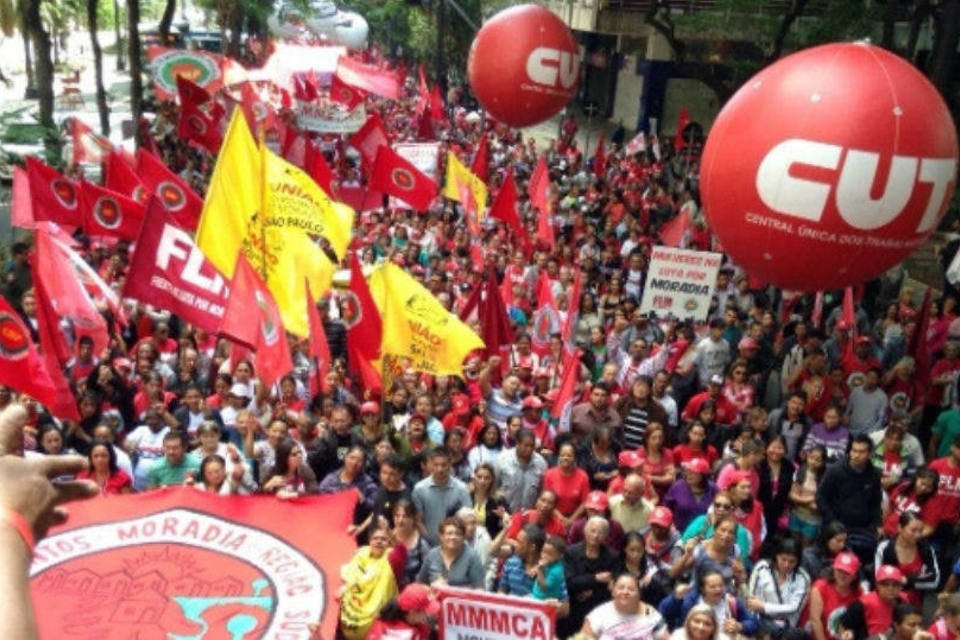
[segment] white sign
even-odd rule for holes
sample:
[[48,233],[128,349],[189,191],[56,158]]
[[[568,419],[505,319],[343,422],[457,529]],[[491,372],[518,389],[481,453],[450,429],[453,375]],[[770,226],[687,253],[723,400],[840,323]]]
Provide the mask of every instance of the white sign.
[[360,129],[366,120],[367,116],[363,105],[359,105],[352,110],[348,111],[336,104],[321,105],[316,103],[308,103],[300,102],[297,107],[297,120],[300,127],[318,133],[345,134],[354,133]]
[[455,640],[551,640],[554,636],[554,612],[551,605],[535,600],[477,591],[443,588],[439,593],[441,608],[439,624],[440,628],[440,637]]
[[693,251],[657,245],[653,250],[640,308],[641,313],[656,312],[658,316],[670,315],[679,319],[706,320],[722,257],[719,253]]

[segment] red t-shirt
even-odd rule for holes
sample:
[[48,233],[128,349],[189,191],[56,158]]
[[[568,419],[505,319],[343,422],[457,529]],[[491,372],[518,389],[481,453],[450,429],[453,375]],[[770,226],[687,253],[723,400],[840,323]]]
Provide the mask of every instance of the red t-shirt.
[[941,457],[929,463],[929,468],[940,473],[940,478],[937,497],[942,511],[943,521],[954,525],[960,522],[960,466],[956,467],[952,466],[950,457]]
[[582,469],[575,468],[570,476],[564,474],[559,467],[552,467],[545,473],[543,487],[552,491],[557,495],[557,510],[566,517],[571,516],[580,504],[584,502],[590,490],[590,484],[588,476]]
[[[527,524],[533,524],[537,523],[538,513],[535,509],[530,509],[522,512],[516,513],[512,516],[506,535],[507,539],[511,539],[516,540],[522,527]],[[547,535],[556,535],[564,537],[566,532],[565,528],[558,518],[554,514],[543,528]]]
[[705,450],[695,450],[688,444],[682,444],[675,447],[671,450],[673,455],[674,461],[678,466],[697,458],[705,460],[712,468],[718,458],[718,454],[715,448],[711,445],[706,445]]
[[[116,473],[111,475],[100,489],[101,495],[119,495],[124,488],[130,488],[132,491],[132,480],[128,474],[119,469]],[[91,469],[86,469],[77,473],[76,478],[79,480],[91,480],[97,482]]]

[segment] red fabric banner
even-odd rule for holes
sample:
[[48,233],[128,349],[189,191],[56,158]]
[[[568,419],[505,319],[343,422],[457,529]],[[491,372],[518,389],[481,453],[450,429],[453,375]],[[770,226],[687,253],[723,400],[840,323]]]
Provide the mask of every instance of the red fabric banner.
[[184,486],[139,494],[103,497],[70,504],[70,520],[38,544],[30,571],[31,588],[41,638],[95,638],[101,640],[128,638],[275,638],[309,640],[309,624],[320,622],[322,638],[334,638],[339,609],[335,597],[340,584],[339,570],[356,549],[346,531],[357,499],[355,491],[282,501],[272,496],[220,496]]
[[329,91],[330,99],[344,105],[347,109],[351,111],[364,101],[364,93],[360,90],[347,84],[336,75],[332,78]]
[[222,137],[216,122],[205,113],[194,103],[184,102],[181,107],[178,123],[178,136],[207,150],[210,154],[215,155],[219,152],[222,141]]
[[119,152],[115,151],[109,154],[104,162],[104,171],[105,177],[104,186],[108,189],[115,191],[144,205],[148,201],[149,195],[136,171],[127,163]]
[[389,99],[396,100],[400,98],[400,80],[395,72],[378,68],[374,66],[364,64],[347,56],[340,56],[335,75],[345,84]]
[[366,167],[372,167],[376,159],[377,153],[380,146],[389,146],[389,142],[381,118],[376,114],[372,114],[367,119],[362,127],[354,134],[350,138],[349,142],[360,154]]
[[0,296],[0,365],[0,383],[16,391],[26,393],[47,407],[56,407],[58,402],[56,386],[30,337],[30,333],[20,317],[9,305],[4,298]]
[[79,204],[79,189],[76,183],[32,156],[26,156],[26,169],[30,190],[33,218],[34,222],[49,221],[71,227],[81,227],[83,222]]
[[142,204],[122,194],[83,180],[80,185],[80,202],[84,217],[84,232],[89,236],[99,236],[112,237],[131,241],[137,238],[144,219],[145,209]]
[[157,196],[163,206],[173,217],[174,222],[179,226],[191,231],[195,231],[203,206],[203,200],[175,173],[167,167],[161,159],[141,148],[137,155],[137,172],[149,192]]
[[417,211],[426,211],[437,195],[438,189],[436,183],[407,160],[395,152],[389,146],[380,146],[377,154],[369,184],[370,188],[374,189],[401,199]]
[[225,279],[207,259],[195,244],[190,234],[175,224],[156,198],[152,197],[150,201],[125,284],[123,295],[160,308],[169,310],[184,320],[212,334],[217,330],[222,320],[229,294]]

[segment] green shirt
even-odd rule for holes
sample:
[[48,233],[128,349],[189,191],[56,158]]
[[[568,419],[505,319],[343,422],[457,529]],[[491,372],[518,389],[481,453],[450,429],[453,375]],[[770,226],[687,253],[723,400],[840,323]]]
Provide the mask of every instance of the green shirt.
[[960,432],[960,410],[954,407],[940,413],[933,427],[933,434],[939,437],[937,457],[949,456],[951,447],[955,438]]
[[183,484],[186,479],[188,473],[192,473],[195,480],[199,481],[200,462],[194,456],[186,455],[183,460],[179,465],[171,465],[165,456],[153,465],[148,473],[148,481],[150,488],[162,487]]

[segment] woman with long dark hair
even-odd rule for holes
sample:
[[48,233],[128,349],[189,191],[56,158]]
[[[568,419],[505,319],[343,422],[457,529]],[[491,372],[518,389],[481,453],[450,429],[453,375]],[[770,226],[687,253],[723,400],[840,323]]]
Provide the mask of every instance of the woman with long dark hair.
[[921,606],[924,592],[935,591],[939,585],[940,571],[936,551],[923,537],[925,525],[919,514],[914,511],[908,510],[899,515],[897,535],[880,542],[877,547],[875,559],[875,566],[887,565],[895,567],[905,576],[904,593],[909,601],[917,606]]
[[111,443],[101,440],[96,440],[91,444],[88,454],[89,467],[79,472],[76,476],[78,480],[93,480],[99,488],[101,495],[110,495],[125,494],[133,492],[132,480],[128,474],[118,468],[116,453]]
[[792,462],[786,458],[787,446],[785,438],[781,435],[776,435],[769,440],[766,445],[764,458],[757,467],[760,483],[757,498],[762,505],[764,517],[768,530],[783,532],[787,530],[788,518],[789,497],[793,483],[795,468]]
[[751,574],[748,586],[746,604],[747,608],[760,617],[761,627],[769,630],[774,637],[788,631],[797,629],[811,584],[810,578],[800,566],[801,547],[791,537],[776,541],[771,558],[758,561]]
[[303,459],[301,446],[290,438],[285,438],[276,446],[276,461],[274,466],[266,475],[262,487],[265,492],[276,494],[280,498],[290,498],[307,494],[314,494],[318,492],[318,483],[314,473]]

